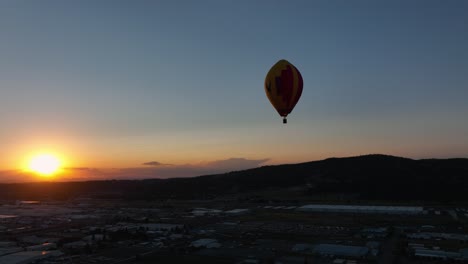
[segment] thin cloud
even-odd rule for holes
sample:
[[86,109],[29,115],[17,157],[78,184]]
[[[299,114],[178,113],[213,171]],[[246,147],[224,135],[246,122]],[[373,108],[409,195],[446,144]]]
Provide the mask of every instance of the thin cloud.
[[164,166],[173,165],[171,164],[166,164],[156,161],[152,161],[148,162],[142,163],[142,165],[149,166]]
[[97,168],[85,167],[68,167],[63,169],[68,173],[71,173],[76,172],[90,174],[102,174],[104,173],[103,170]]
[[87,171],[96,170],[95,168],[83,167],[69,167],[65,168],[66,170],[81,171]]

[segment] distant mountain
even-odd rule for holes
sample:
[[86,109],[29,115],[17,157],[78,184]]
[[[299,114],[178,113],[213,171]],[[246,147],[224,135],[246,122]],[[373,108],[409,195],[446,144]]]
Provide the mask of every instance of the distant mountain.
[[147,199],[204,199],[216,197],[223,195],[248,193],[253,194],[271,190],[279,191],[296,188],[299,195],[311,197],[330,193],[349,194],[353,199],[391,201],[432,201],[442,203],[453,203],[459,201],[468,201],[468,159],[431,159],[415,160],[385,155],[367,155],[358,157],[340,158],[333,158],[305,163],[270,166],[215,175],[202,176],[190,178],[136,180],[132,181],[102,181],[58,183],[4,184],[0,186],[0,198],[13,198],[30,199],[47,196],[55,198],[67,198],[84,195],[105,198]]

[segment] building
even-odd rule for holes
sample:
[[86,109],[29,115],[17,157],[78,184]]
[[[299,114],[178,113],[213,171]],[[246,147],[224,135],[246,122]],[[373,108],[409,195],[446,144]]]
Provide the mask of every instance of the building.
[[3,256],[0,257],[0,263],[5,264],[25,264],[34,263],[35,261],[55,256],[59,256],[64,254],[63,253],[59,251],[21,251],[23,252],[19,252]]
[[140,228],[141,227],[142,227],[147,230],[156,231],[174,231],[178,229],[183,229],[184,227],[184,225],[180,224],[175,224],[157,223],[146,223],[144,224],[138,224]]
[[26,247],[26,250],[29,251],[43,251],[55,249],[57,248],[57,245],[54,243],[42,243],[44,244],[30,246]]
[[223,212],[222,211],[222,210],[215,209],[199,208],[195,208],[191,213],[195,216],[210,216],[217,215]]
[[314,246],[315,245],[309,244],[304,244],[300,243],[302,244],[295,244],[292,249],[292,251],[297,252],[302,252],[309,251],[313,250]]
[[438,238],[448,240],[454,240],[462,242],[467,242],[468,240],[468,235],[465,234],[447,233],[427,232],[421,232],[417,233],[409,233],[406,235],[408,238],[417,239],[436,239]]
[[319,255],[326,256],[338,256],[347,257],[362,258],[367,256],[369,252],[369,248],[365,247],[355,246],[342,245],[336,244],[319,244],[314,247],[314,248],[312,252]]
[[10,241],[0,241],[0,248],[11,247],[15,247],[17,245],[16,242]]
[[231,210],[225,211],[225,214],[230,215],[241,215],[249,212],[251,210],[247,209],[235,209]]
[[365,228],[361,230],[359,234],[361,237],[372,238],[384,238],[388,236],[389,231],[387,227],[379,227],[375,228]]
[[6,255],[18,252],[24,251],[25,250],[21,247],[8,247],[4,248],[0,248],[0,256]]
[[221,244],[215,239],[210,239],[206,238],[204,239],[200,239],[193,241],[190,245],[191,247],[198,248],[217,248],[221,247]]
[[366,213],[389,214],[423,214],[423,207],[399,206],[377,206],[355,205],[340,205],[318,204],[313,204],[311,205],[305,205],[298,208],[296,210],[307,212],[324,212],[347,213]]
[[421,257],[435,259],[440,259],[444,260],[451,259],[460,259],[462,255],[458,252],[451,252],[439,250],[421,249],[415,249],[414,255],[417,257]]
[[73,242],[67,243],[63,245],[63,248],[70,249],[83,249],[88,245],[90,245],[87,242],[83,241],[77,241]]

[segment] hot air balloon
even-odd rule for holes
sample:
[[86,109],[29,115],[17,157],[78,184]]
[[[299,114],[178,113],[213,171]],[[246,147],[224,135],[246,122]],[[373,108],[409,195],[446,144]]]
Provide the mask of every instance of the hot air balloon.
[[266,76],[265,83],[265,91],[268,98],[272,105],[283,119],[283,124],[287,123],[286,115],[290,114],[301,96],[303,88],[303,80],[301,75],[297,68],[289,62],[285,60],[280,60],[270,69]]

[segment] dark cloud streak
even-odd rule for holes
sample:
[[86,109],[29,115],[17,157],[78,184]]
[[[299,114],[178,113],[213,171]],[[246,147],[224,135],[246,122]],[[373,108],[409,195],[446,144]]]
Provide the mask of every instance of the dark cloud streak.
[[167,164],[161,163],[157,161],[152,161],[148,162],[142,163],[142,165],[149,166],[169,166],[173,164]]

